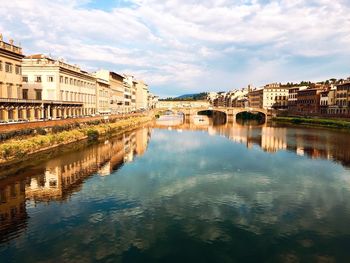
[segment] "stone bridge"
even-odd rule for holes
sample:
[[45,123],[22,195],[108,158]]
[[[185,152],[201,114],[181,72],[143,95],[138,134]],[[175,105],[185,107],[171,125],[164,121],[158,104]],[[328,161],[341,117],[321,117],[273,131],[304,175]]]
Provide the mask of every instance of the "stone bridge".
[[237,115],[238,114],[244,112],[260,113],[264,115],[266,120],[269,116],[269,112],[265,109],[257,108],[253,108],[245,107],[247,108],[227,107],[212,107],[208,106],[210,107],[196,107],[190,108],[192,107],[184,108],[174,108],[162,109],[158,109],[158,111],[170,111],[174,113],[174,114],[179,113],[183,113],[186,119],[190,118],[192,116],[197,116],[199,112],[204,111],[221,112],[225,114],[227,120],[235,120]]

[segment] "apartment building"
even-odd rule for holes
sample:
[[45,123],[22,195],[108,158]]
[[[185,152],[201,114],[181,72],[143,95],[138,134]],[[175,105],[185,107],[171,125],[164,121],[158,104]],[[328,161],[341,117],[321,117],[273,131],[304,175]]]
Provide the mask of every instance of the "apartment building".
[[299,90],[297,94],[297,110],[298,114],[307,115],[309,114],[314,115],[320,113],[320,100],[322,89],[317,88],[313,88],[311,89]]
[[97,96],[97,111],[96,109],[97,114],[102,115],[106,115],[111,114],[110,103],[110,97],[111,93],[110,86],[108,83],[108,81],[101,79],[96,79],[96,84],[97,90],[96,94]]
[[277,83],[274,83],[266,85],[265,86],[263,90],[263,108],[266,109],[287,109],[288,103],[289,92],[289,88],[285,87],[283,87],[279,84]]
[[136,84],[136,110],[144,110],[148,108],[148,93],[149,93],[148,89],[148,85],[146,84],[142,81],[137,81]]
[[295,87],[290,87],[288,91],[288,99],[287,106],[288,110],[290,113],[297,112],[297,95],[299,90],[304,90],[308,88],[308,86],[297,86]]
[[254,89],[256,90],[251,90],[248,94],[249,107],[256,108],[263,108],[263,96],[264,92],[263,89]]
[[127,112],[131,112],[136,110],[136,84],[133,76],[129,75],[124,75],[124,101],[125,111]]
[[124,92],[125,88],[124,83],[124,77],[121,75],[114,72],[111,72],[107,70],[100,70],[95,73],[96,78],[98,78],[107,81],[110,87],[110,104],[111,114],[116,114],[123,113],[125,112],[124,105]]

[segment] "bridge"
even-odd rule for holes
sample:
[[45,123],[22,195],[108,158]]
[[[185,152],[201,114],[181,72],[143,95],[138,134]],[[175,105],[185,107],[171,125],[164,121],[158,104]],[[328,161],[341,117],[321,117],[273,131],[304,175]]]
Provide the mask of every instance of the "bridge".
[[166,108],[168,109],[162,108],[158,108],[157,110],[158,112],[165,111],[170,111],[174,113],[174,114],[181,113],[184,115],[185,119],[191,119],[191,117],[198,115],[198,113],[206,111],[219,112],[223,113],[226,115],[226,119],[227,121],[232,120],[233,122],[236,118],[237,114],[245,112],[255,113],[259,113],[264,115],[265,119],[266,119],[270,116],[268,110],[259,108],[253,108],[245,107],[247,108],[229,107],[218,107],[204,106],[206,107],[201,107],[171,108]]

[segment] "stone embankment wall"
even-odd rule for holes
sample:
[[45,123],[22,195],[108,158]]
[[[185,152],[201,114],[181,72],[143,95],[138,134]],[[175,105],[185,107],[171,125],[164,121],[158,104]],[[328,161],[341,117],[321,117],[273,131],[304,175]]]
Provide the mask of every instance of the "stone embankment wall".
[[[0,133],[4,133],[14,131],[37,128],[46,128],[71,124],[78,123],[86,123],[91,121],[100,120],[104,120],[104,116],[98,116],[94,117],[74,118],[73,118],[58,120],[43,121],[29,122],[22,123],[2,124],[0,126]],[[109,119],[123,119],[131,117],[134,117],[145,116],[145,114],[135,113],[134,114],[112,115],[108,116]]]

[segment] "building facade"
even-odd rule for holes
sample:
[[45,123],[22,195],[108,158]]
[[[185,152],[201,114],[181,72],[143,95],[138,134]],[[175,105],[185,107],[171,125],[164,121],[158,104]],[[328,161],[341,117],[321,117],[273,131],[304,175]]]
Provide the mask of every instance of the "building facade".
[[148,89],[148,85],[146,84],[142,81],[137,81],[136,86],[136,110],[146,110],[148,107],[148,93],[149,93]]
[[16,120],[21,118],[22,110],[22,106],[25,102],[21,100],[22,98],[22,73],[21,64],[23,56],[21,47],[15,46],[13,40],[10,40],[9,43],[3,41],[2,35],[0,33],[0,122],[6,122],[10,120]]
[[121,75],[114,72],[111,72],[107,70],[100,70],[95,73],[96,77],[103,80],[107,81],[110,87],[110,106],[111,114],[118,114],[123,113],[125,112],[124,105],[124,92],[125,88],[124,83],[124,77]]
[[97,96],[97,114],[102,115],[107,115],[111,114],[110,101],[110,97],[111,93],[110,86],[108,83],[108,81],[101,79],[96,79],[96,84],[97,90],[96,94]]
[[263,108],[263,89],[257,89],[255,90],[251,90],[248,94],[249,107],[256,108]]
[[289,89],[286,87],[282,87],[281,85],[277,83],[272,83],[274,84],[269,84],[264,87],[263,92],[263,108],[266,109],[287,109],[288,105],[288,103]]
[[96,113],[96,81],[95,77],[88,73],[81,70],[78,66],[69,64],[59,60],[55,60],[43,55],[39,54],[37,55],[28,56],[23,59],[22,66],[23,81],[22,98],[28,100],[38,103],[35,107],[34,112],[34,117],[31,113],[28,119],[50,119],[92,115]]

